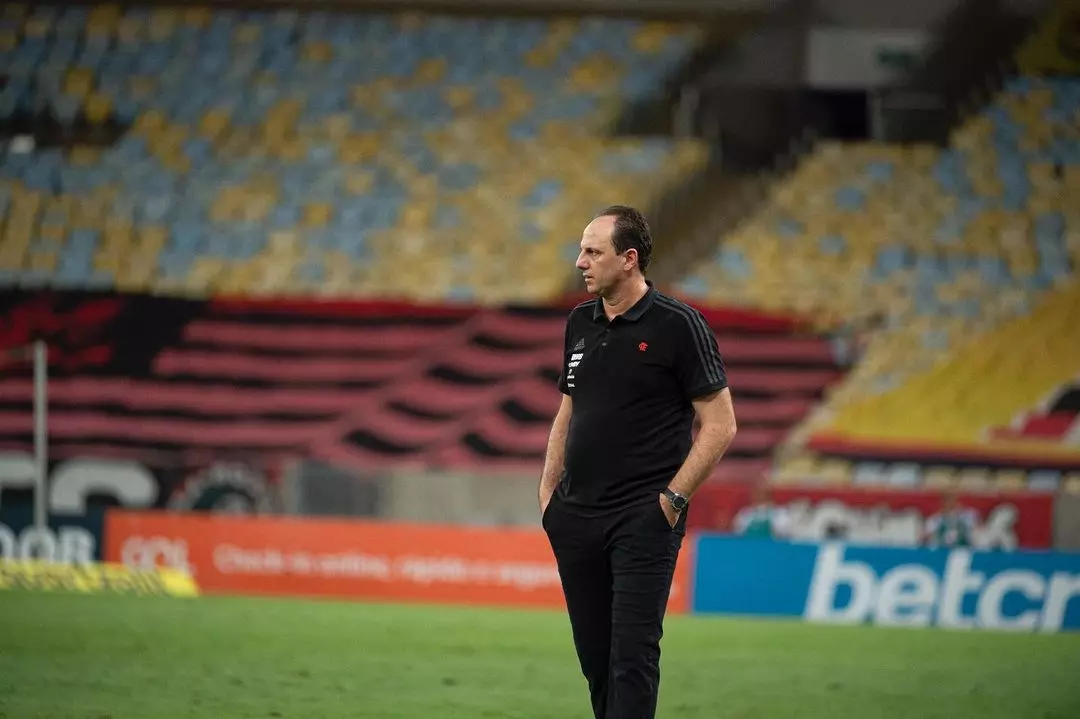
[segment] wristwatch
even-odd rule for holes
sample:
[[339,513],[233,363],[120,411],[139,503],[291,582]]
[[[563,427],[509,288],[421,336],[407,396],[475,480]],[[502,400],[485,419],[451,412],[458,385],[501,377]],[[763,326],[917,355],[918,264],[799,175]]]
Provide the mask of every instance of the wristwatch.
[[669,488],[665,488],[662,493],[665,496],[669,499],[672,506],[677,512],[681,513],[688,506],[689,500],[688,498],[674,491]]

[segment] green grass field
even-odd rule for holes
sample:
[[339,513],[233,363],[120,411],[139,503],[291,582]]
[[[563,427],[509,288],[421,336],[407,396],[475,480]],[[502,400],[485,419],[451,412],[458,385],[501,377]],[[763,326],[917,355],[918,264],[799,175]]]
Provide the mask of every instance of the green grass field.
[[[589,717],[585,686],[574,657],[567,622],[561,613],[236,598],[171,599],[0,592],[0,717],[220,717],[368,717],[411,719],[481,718],[566,719]],[[837,719],[908,717],[1043,719],[1080,717],[1080,637],[818,626],[790,623],[673,616],[666,627],[659,717],[692,719],[761,718]]]

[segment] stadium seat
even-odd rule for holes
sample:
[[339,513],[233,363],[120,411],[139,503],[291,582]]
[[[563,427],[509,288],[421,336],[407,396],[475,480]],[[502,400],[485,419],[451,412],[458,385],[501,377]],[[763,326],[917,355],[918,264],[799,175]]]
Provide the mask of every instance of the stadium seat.
[[1027,481],[1027,488],[1029,491],[1042,492],[1048,492],[1052,493],[1058,491],[1062,484],[1062,476],[1060,472],[1054,471],[1034,471],[1028,474]]
[[[1080,306],[1073,279],[1080,252],[1080,218],[1069,198],[1080,174],[1080,155],[1072,128],[1080,108],[1080,80],[1070,77],[1019,77],[1009,80],[994,99],[954,130],[947,146],[822,142],[771,189],[764,206],[722,239],[711,259],[680,282],[700,301],[796,312],[813,319],[821,330],[861,328],[866,340],[852,372],[829,392],[824,410],[795,431],[809,440],[805,452],[821,452],[815,438],[873,443],[903,441],[938,446],[986,446],[986,442],[1042,442],[1038,451],[1067,453],[1058,432],[1068,419],[1041,416],[1039,401],[1070,384],[1079,359],[1063,339],[1077,320],[1071,306]],[[933,486],[1020,488],[1026,484],[1020,475],[950,474],[948,470],[899,474],[895,464],[884,482],[908,487],[922,480]],[[872,483],[879,472],[871,465],[858,465],[851,481]],[[1027,417],[1019,429],[1009,427],[1018,415]],[[788,476],[782,466],[775,475],[779,482]]]
[[954,467],[930,467],[923,471],[923,486],[928,489],[943,490],[955,489],[957,485],[957,473]]
[[[121,188],[101,209],[131,217],[135,225],[170,225],[176,218],[203,224],[207,238],[232,238],[207,245],[169,239],[167,260],[147,258],[138,271],[119,273],[112,259],[97,262],[119,282],[165,292],[259,292],[384,294],[425,299],[467,295],[477,302],[537,301],[561,293],[574,269],[560,254],[572,240],[566,229],[584,225],[598,196],[647,207],[671,182],[705,162],[705,146],[695,141],[607,137],[606,126],[622,103],[657,92],[670,71],[692,51],[700,34],[692,25],[606,20],[469,19],[419,14],[402,23],[397,16],[273,11],[228,12],[199,7],[181,14],[102,5],[89,11],[65,7],[47,21],[36,15],[10,16],[11,81],[0,93],[0,115],[10,116],[24,103],[48,106],[63,124],[131,122],[120,141],[97,152],[67,155],[49,150],[0,161],[0,174],[26,191],[50,194],[58,181],[79,202],[107,187]],[[279,230],[313,235],[308,251],[289,272],[250,265],[268,235]],[[74,282],[81,257],[66,261],[13,249],[0,259],[3,268],[45,276],[63,271],[63,282]],[[449,270],[473,256],[526,262],[539,270],[527,283],[482,267],[462,274]],[[425,258],[402,273],[397,252],[402,245],[416,247]],[[314,270],[333,263],[333,279]],[[384,233],[382,242],[363,241],[373,232]]]

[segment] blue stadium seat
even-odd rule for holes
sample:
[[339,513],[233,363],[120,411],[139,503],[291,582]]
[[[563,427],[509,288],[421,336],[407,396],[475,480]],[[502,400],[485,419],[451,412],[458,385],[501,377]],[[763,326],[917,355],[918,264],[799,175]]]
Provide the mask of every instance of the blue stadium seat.
[[[199,253],[242,262],[262,252],[268,233],[300,226],[305,206],[323,202],[332,212],[322,243],[364,261],[370,260],[369,233],[395,229],[413,192],[432,192],[453,196],[473,191],[486,182],[500,183],[512,166],[513,143],[534,148],[557,122],[588,129],[621,86],[647,94],[660,88],[665,74],[692,50],[692,32],[674,31],[657,52],[636,50],[633,39],[645,25],[637,21],[588,19],[557,26],[573,30],[561,45],[552,41],[554,24],[547,19],[426,17],[405,23],[390,15],[215,10],[205,25],[183,19],[164,32],[151,31],[159,11],[126,7],[119,11],[124,27],[138,27],[137,37],[117,36],[106,22],[90,27],[87,8],[47,9],[38,16],[55,18],[46,37],[24,32],[13,50],[0,52],[8,78],[0,93],[0,117],[47,105],[64,125],[111,116],[134,127],[95,159],[77,163],[41,152],[25,157],[6,155],[0,163],[0,178],[14,179],[48,196],[62,192],[79,198],[109,192],[107,217],[169,229],[164,251],[157,258],[159,276],[173,284],[184,281]],[[534,192],[514,195],[526,212],[546,208],[547,213],[524,217],[518,239],[524,243],[547,242],[556,218],[551,208],[577,199],[571,189],[576,172],[551,178],[541,167],[513,168],[533,179]],[[609,151],[598,148],[595,158],[581,157],[582,166],[598,166],[610,174],[662,174],[675,156],[676,143],[642,141]],[[68,244],[54,270],[60,282],[108,282],[108,273],[91,273],[87,263],[99,241]],[[473,233],[476,219],[452,202],[435,199],[431,227],[445,233]],[[440,132],[453,121],[472,129],[473,143],[499,138],[497,156],[488,157],[456,141],[427,142],[426,132]],[[361,196],[341,168],[368,169],[373,182]],[[257,212],[260,222],[244,225],[235,218]],[[272,202],[262,193],[268,186],[277,192]]]
[[1029,473],[1027,480],[1027,486],[1030,491],[1045,492],[1056,492],[1059,488],[1062,480],[1062,476],[1061,472],[1054,470],[1037,470]]

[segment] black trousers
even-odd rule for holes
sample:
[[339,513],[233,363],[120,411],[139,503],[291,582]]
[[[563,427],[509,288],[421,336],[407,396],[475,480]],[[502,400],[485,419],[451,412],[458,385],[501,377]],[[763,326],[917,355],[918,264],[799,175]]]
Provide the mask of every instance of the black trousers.
[[651,719],[655,716],[660,678],[660,642],[663,632],[662,626],[678,553],[685,533],[686,512],[672,529],[657,499],[649,504],[599,518],[580,517],[553,496],[541,520],[555,555],[568,610],[576,652],[589,689],[595,719]]

